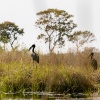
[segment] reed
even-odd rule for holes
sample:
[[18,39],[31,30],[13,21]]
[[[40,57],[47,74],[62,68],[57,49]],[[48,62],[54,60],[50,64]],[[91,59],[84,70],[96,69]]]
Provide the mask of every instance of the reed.
[[26,51],[13,51],[9,52],[1,52],[0,55],[0,92],[14,92],[19,93],[35,91],[46,91],[50,92],[69,93],[92,92],[99,91],[100,87],[100,70],[98,69],[97,71],[93,71],[92,67],[88,64],[84,63],[85,61],[82,62],[82,57],[78,56],[81,59],[79,60],[81,61],[77,62],[78,57],[77,59],[76,56],[78,55],[74,54],[70,53],[66,54],[54,54],[40,55],[40,63],[41,64],[37,65],[37,69],[35,69],[36,65],[35,63],[33,67],[32,60],[30,54]]

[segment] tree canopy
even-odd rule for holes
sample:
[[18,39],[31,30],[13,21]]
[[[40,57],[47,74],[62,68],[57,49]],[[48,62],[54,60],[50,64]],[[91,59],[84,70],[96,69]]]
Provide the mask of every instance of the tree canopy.
[[89,31],[77,31],[73,33],[73,34],[69,39],[69,41],[73,42],[76,46],[77,47],[77,51],[78,51],[80,47],[81,47],[87,43],[90,43],[95,40],[95,38],[94,34]]
[[54,49],[54,48],[58,46],[59,47],[61,47],[65,45],[65,42],[67,38],[69,38],[70,35],[73,29],[77,26],[77,25],[70,19],[74,16],[67,13],[67,12],[63,10],[53,9],[46,9],[48,10],[41,11],[37,13],[37,16],[39,16],[38,20],[36,22],[36,26],[40,29],[44,31],[44,33],[40,33],[42,34],[38,35],[38,39],[44,39],[45,43],[48,43],[49,45],[49,50],[51,53]]
[[0,42],[1,42],[5,44],[10,43],[12,50],[14,47],[13,46],[15,41],[17,40],[19,35],[23,35],[24,31],[23,33],[23,29],[20,29],[15,23],[6,21],[6,22],[0,24]]

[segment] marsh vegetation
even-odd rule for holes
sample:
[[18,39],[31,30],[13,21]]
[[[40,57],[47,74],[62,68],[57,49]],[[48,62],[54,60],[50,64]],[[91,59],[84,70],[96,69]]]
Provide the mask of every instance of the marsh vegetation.
[[[65,54],[54,54],[56,53],[48,54],[44,54],[46,55],[40,54],[40,63],[38,64],[35,63],[33,64],[30,54],[27,50],[23,50],[21,51],[8,51],[10,52],[5,51],[1,51],[0,54],[0,93],[14,93],[33,92],[38,92],[36,91],[43,92],[52,92],[66,94],[71,93],[69,94],[78,93],[84,93],[91,94],[97,92],[99,93],[100,91],[100,71],[99,67],[98,70],[93,70],[92,66],[90,65],[90,61],[91,60],[87,59],[87,53],[88,55],[90,51],[86,50],[82,52],[72,53],[73,52],[68,52]],[[96,58],[98,58],[98,65],[100,65],[99,63],[100,59],[100,52],[97,52],[96,54]],[[36,68],[37,65],[37,70]]]

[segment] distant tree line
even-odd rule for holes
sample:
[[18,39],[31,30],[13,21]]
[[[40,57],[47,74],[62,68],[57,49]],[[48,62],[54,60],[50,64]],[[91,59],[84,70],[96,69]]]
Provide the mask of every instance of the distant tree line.
[[57,46],[60,47],[65,46],[65,42],[68,41],[69,41],[75,44],[78,52],[80,48],[80,47],[84,46],[86,43],[90,43],[95,40],[95,38],[94,34],[89,31],[85,30],[86,31],[77,31],[73,32],[73,30],[77,27],[77,23],[76,25],[71,18],[74,16],[67,13],[67,12],[63,10],[53,9],[46,9],[48,10],[41,11],[37,13],[37,17],[38,15],[39,17],[36,22],[37,23],[35,23],[38,28],[44,31],[44,33],[40,34],[37,39],[42,39],[46,42],[44,43],[48,43],[49,44],[48,48],[49,46],[49,51],[51,52],[55,51],[54,50]]
[[[73,15],[70,14],[63,10],[55,9],[46,9],[48,10],[41,11],[37,13],[38,18],[35,23],[36,27],[43,31],[45,33],[40,33],[37,37],[38,40],[41,39],[46,43],[48,43],[48,48],[50,53],[52,53],[53,52],[55,48],[60,48],[66,45],[66,41],[70,41],[70,42],[74,43],[77,49],[77,51],[79,51],[81,47],[85,45],[86,43],[90,43],[95,40],[95,38],[94,34],[89,31],[85,30],[85,31],[78,30],[80,31],[73,31],[77,26],[78,25],[74,23],[72,19]],[[15,42],[17,41],[19,36],[24,34],[24,29],[19,28],[15,23],[7,21],[6,21],[0,24],[0,48],[2,48],[1,44],[3,44],[3,48],[5,51],[5,45],[9,43],[13,51],[15,47],[14,46]]]

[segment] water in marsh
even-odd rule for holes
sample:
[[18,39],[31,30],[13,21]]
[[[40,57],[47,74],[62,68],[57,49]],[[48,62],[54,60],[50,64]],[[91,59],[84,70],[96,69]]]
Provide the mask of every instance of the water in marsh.
[[72,98],[71,99],[70,94],[66,95],[61,94],[57,94],[49,92],[37,92],[31,93],[27,92],[23,94],[18,94],[10,93],[0,94],[0,100],[100,100],[100,97],[95,97],[81,98],[83,97],[77,98]]

